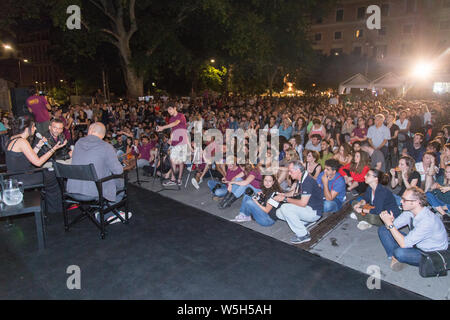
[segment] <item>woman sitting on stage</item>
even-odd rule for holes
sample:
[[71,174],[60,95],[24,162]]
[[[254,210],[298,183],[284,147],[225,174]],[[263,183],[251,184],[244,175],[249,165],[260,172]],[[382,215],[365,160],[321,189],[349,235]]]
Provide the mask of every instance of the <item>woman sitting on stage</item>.
[[[29,143],[36,131],[36,127],[34,121],[28,117],[23,116],[13,120],[11,131],[12,135],[6,145],[5,159],[8,173],[22,172],[31,171],[47,162],[56,151],[68,144],[66,139],[62,145],[59,140],[53,148],[45,147],[49,150],[40,157],[37,154],[46,142],[45,138],[39,141],[33,149]],[[42,173],[26,174],[17,175],[10,177],[19,181],[23,182],[24,187],[41,184],[44,182],[45,188],[45,197],[47,212],[51,213],[58,212],[62,212],[61,203],[61,192],[54,172],[46,170]]]

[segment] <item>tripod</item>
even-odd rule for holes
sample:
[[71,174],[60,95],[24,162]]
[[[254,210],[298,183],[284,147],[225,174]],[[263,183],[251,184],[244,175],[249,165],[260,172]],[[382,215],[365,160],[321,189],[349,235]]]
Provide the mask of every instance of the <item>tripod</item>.
[[[155,164],[153,174],[153,187],[155,182],[157,178],[156,174],[159,166],[160,170],[160,183],[162,187],[162,189],[154,192],[158,193],[166,190],[169,191],[177,191],[181,190],[181,188],[177,183],[177,189],[167,188],[163,185],[164,178],[164,174],[162,169],[163,167],[164,156],[168,157],[170,155],[165,155],[165,154],[162,148],[164,142],[163,141],[163,136],[159,134],[158,139],[157,151],[154,163]],[[171,165],[171,169],[173,170],[173,168]]]

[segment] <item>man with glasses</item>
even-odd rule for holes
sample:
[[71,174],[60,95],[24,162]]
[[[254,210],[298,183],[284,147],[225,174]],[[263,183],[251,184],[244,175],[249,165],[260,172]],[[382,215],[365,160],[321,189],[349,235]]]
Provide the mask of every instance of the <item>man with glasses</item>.
[[[378,229],[378,234],[382,244],[391,262],[390,268],[395,271],[400,271],[408,264],[415,266],[419,266],[421,258],[420,250],[427,252],[433,251],[444,250],[448,249],[448,236],[442,221],[428,209],[426,194],[419,188],[415,186],[408,189],[404,192],[401,201],[404,212],[395,219],[391,210],[390,214],[386,211],[381,212],[380,217],[385,225]],[[408,234],[399,231],[399,229],[408,225],[410,230]]]
[[[50,123],[48,127],[48,131],[42,136],[47,139],[48,149],[53,147],[60,141],[62,145],[66,139],[63,133],[64,129],[64,125],[62,120],[58,118],[53,118]],[[65,146],[57,150],[50,159],[57,160],[67,160],[71,158],[72,152],[68,143]],[[40,156],[48,151],[47,147],[42,147],[38,154]]]
[[291,244],[298,244],[310,241],[311,239],[307,228],[318,221],[322,216],[324,208],[324,193],[315,180],[311,177],[303,164],[299,161],[292,161],[289,165],[289,175],[297,182],[293,184],[291,189],[288,193],[275,195],[274,200],[283,204],[277,209],[276,214],[279,219],[286,221],[295,235],[291,240]]

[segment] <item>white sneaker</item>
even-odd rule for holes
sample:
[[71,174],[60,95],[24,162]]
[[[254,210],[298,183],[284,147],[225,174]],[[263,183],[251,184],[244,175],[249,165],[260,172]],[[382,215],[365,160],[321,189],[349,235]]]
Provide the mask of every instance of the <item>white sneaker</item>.
[[356,220],[357,220],[357,217],[355,213],[353,211],[350,215],[350,218]]
[[372,227],[372,225],[365,221],[360,221],[357,226],[358,229],[363,231],[368,229]]
[[248,216],[242,213],[238,213],[240,214],[235,217],[235,218],[230,220],[230,221],[235,222],[245,222],[250,221],[252,220],[251,216]]
[[192,184],[198,191],[199,189],[200,188],[198,183],[196,179],[194,178],[192,178],[191,181]]

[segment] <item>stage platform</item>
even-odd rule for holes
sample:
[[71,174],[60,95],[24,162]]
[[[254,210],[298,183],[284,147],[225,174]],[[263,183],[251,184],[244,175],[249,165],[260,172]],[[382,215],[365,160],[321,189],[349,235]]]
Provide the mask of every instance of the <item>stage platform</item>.
[[[409,266],[400,272],[395,272],[390,269],[390,263],[378,238],[376,226],[364,231],[357,229],[357,221],[349,218],[350,208],[335,216],[331,217],[318,226],[323,229],[319,238],[313,237],[312,244],[307,243],[296,246],[319,256],[336,262],[342,265],[363,273],[367,273],[374,268],[379,268],[382,280],[429,298],[439,300],[450,300],[450,276],[437,278],[423,278],[419,275],[418,268]],[[187,188],[182,187],[181,191],[170,191],[164,190],[160,192],[164,197],[176,200],[193,207],[206,211],[211,214],[227,220],[234,218],[239,212],[241,201],[237,201],[229,208],[223,210],[217,209],[217,202],[213,201],[206,182],[207,178],[200,186],[200,190],[196,190],[189,181]],[[285,221],[278,221],[270,227],[263,227],[253,221],[238,224],[249,229],[276,239],[290,245],[289,239],[294,235]],[[141,187],[154,191],[158,191],[162,189],[158,179],[154,183],[152,178],[144,177],[148,182],[142,183]],[[130,175],[130,181],[136,181],[135,170]],[[408,232],[407,227],[401,231]],[[313,233],[317,232],[315,228]]]
[[[33,216],[26,216],[15,220],[12,229],[6,229],[2,220],[0,232],[0,239],[2,243],[0,271],[0,299],[214,299],[337,299],[341,300],[406,299],[423,299],[424,297],[381,280],[380,289],[369,290],[367,286],[368,275],[344,266],[273,238],[187,205],[135,186],[130,186],[130,208],[133,213],[129,225],[119,224],[110,225],[106,240],[101,240],[98,231],[88,219],[74,226],[69,232],[64,232],[62,216],[49,216],[47,232],[47,249],[40,253],[37,248]],[[79,266],[81,274],[81,290],[68,290],[67,281],[70,276],[67,272],[69,266]]]

